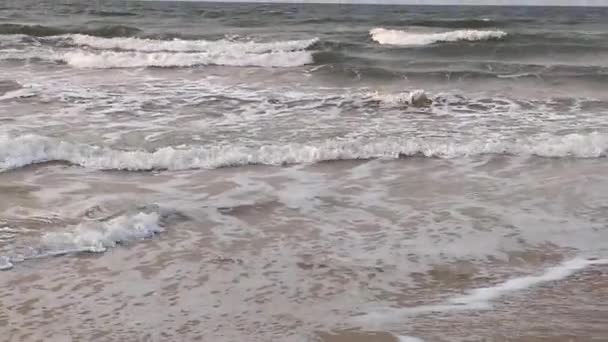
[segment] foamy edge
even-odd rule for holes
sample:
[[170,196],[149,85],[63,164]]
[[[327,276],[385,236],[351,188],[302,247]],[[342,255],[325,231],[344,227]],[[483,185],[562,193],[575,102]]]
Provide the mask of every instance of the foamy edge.
[[191,53],[181,52],[177,53],[167,52],[155,52],[151,53],[135,52],[99,51],[95,52],[79,50],[56,54],[54,59],[62,61],[73,67],[80,68],[95,68],[99,69],[116,68],[168,67],[188,67],[210,65],[242,67],[246,66],[257,67],[296,67],[313,63],[312,53],[307,51],[280,51],[258,54],[239,51],[231,51],[217,54],[211,52]]
[[381,28],[375,28],[370,30],[369,34],[373,40],[382,45],[413,46],[422,46],[442,42],[471,41],[479,41],[504,38],[508,33],[498,30],[461,30],[433,33],[410,32],[402,30],[396,30]]
[[533,275],[516,278],[511,279],[493,286],[474,289],[467,294],[450,299],[445,304],[429,305],[401,308],[380,308],[357,319],[361,321],[372,322],[375,324],[387,323],[400,320],[405,317],[436,312],[463,311],[464,310],[486,310],[492,308],[492,301],[516,291],[521,291],[548,282],[562,280],[581,270],[593,265],[601,265],[608,264],[608,259],[589,259],[581,257],[566,261],[559,265],[546,269],[541,275]]
[[80,34],[70,34],[39,39],[61,39],[67,47],[59,48],[37,47],[11,52],[3,51],[0,58],[21,60],[38,59],[54,62],[61,62],[76,68],[131,68],[154,67],[187,67],[213,65],[243,67],[293,67],[306,65],[314,63],[313,54],[308,49],[318,42],[318,38],[299,40],[260,42],[247,41],[243,42],[224,40],[160,40],[137,38],[106,38],[96,37]]
[[102,222],[85,222],[58,232],[45,233],[42,237],[36,253],[26,256],[0,256],[0,270],[7,270],[12,268],[15,263],[52,256],[74,253],[84,252],[101,253],[120,244],[145,239],[164,231],[163,227],[159,224],[159,214],[155,212],[148,213],[140,212],[133,215],[119,216],[111,220]]
[[280,52],[304,50],[310,47],[320,40],[317,38],[298,40],[277,41],[265,42],[243,41],[217,40],[184,40],[180,39],[166,40],[162,40],[138,38],[104,38],[80,34],[68,34],[70,35],[60,36],[75,45],[80,46],[86,46],[98,49],[113,50],[123,50],[147,52],[203,52],[224,53],[234,51],[253,54],[260,54],[272,52]]
[[91,169],[108,170],[164,170],[207,169],[255,164],[271,165],[306,164],[327,161],[384,158],[397,158],[411,156],[418,156],[438,158],[454,158],[490,154],[549,157],[594,158],[604,157],[608,148],[608,135],[595,132],[587,134],[573,134],[558,136],[545,134],[515,141],[473,140],[463,142],[418,138],[396,138],[328,140],[316,143],[304,144],[292,143],[265,145],[256,147],[240,145],[196,146],[179,148],[173,147],[164,147],[152,152],[142,151],[125,151],[90,145],[70,142],[34,135],[26,135],[14,137],[0,135],[0,170],[8,170],[32,164],[53,161],[61,161]]

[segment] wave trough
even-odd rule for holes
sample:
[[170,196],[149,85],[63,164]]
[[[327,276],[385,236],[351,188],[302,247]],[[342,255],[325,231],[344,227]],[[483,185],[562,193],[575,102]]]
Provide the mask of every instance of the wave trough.
[[15,34],[20,34],[35,37],[46,37],[72,33],[78,33],[102,37],[109,37],[132,36],[142,31],[139,28],[122,25],[107,25],[94,28],[82,27],[78,28],[66,27],[57,27],[38,25],[30,25],[22,24],[7,23],[3,24],[0,24],[0,35]]
[[497,30],[490,30],[486,31],[476,30],[460,30],[436,33],[429,33],[411,32],[399,30],[394,30],[382,28],[373,28],[369,33],[373,40],[382,45],[411,46],[422,46],[442,42],[473,41],[479,41],[504,38],[507,34],[506,32]]

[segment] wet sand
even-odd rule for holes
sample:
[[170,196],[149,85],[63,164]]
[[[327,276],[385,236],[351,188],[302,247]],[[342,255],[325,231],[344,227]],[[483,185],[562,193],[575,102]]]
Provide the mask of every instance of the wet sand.
[[[475,165],[435,160],[415,160],[338,162],[280,168],[254,166],[210,171],[143,173],[90,171],[65,164],[49,164],[0,174],[16,197],[9,203],[22,203],[22,220],[11,205],[4,206],[6,225],[30,228],[17,235],[36,247],[40,233],[69,231],[82,222],[111,222],[135,210],[158,211],[163,231],[144,239],[120,243],[102,253],[79,253],[15,261],[13,269],[0,273],[0,326],[6,327],[8,341],[120,340],[307,341],[396,341],[399,336],[431,341],[602,341],[607,335],[607,265],[583,258],[601,258],[605,232],[601,229],[603,193],[592,181],[602,169],[596,160],[583,165],[548,160],[540,161],[531,177],[545,180],[542,189],[515,184],[497,191],[496,184],[518,172],[518,166],[498,160]],[[471,297],[461,306],[452,302],[478,288],[489,288],[489,298],[480,301]],[[530,210],[545,223],[543,230],[529,230]],[[558,181],[576,170],[588,176],[569,183]],[[567,271],[554,278],[542,278],[554,266]],[[589,222],[600,221],[590,229],[579,229],[580,214]],[[568,263],[577,258],[584,263],[569,271]],[[521,281],[523,285],[504,287],[511,280]],[[552,184],[570,189],[552,190]],[[36,224],[35,216],[47,218]],[[460,172],[474,176],[462,179]],[[544,213],[562,213],[552,218]]]

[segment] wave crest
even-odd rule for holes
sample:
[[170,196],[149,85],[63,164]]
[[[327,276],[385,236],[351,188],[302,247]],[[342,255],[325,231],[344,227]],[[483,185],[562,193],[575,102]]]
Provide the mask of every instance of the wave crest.
[[101,253],[118,245],[149,238],[166,230],[161,224],[161,216],[156,212],[136,212],[138,213],[121,215],[108,220],[96,221],[86,221],[62,231],[45,233],[40,239],[39,246],[32,248],[26,255],[0,256],[0,270],[7,270],[12,268],[15,263],[22,262],[26,260],[83,252]]
[[55,59],[62,61],[71,66],[79,68],[126,68],[149,67],[189,67],[203,65],[244,66],[273,67],[295,67],[313,63],[312,53],[305,51],[285,51],[257,54],[235,51],[223,54],[211,53],[171,53],[161,52],[151,53],[103,51],[98,52],[82,51],[74,51],[61,54]]
[[265,42],[241,42],[225,40],[210,41],[206,40],[161,40],[137,38],[103,38],[80,34],[68,34],[39,39],[42,41],[49,41],[56,45],[59,41],[61,47],[35,46],[26,50],[7,51],[0,54],[0,59],[9,60],[38,60],[64,63],[77,68],[125,68],[148,67],[189,67],[203,65],[281,67],[295,67],[314,63],[313,54],[309,49],[319,41],[317,39]]
[[121,243],[148,238],[165,230],[159,224],[159,214],[155,212],[148,213],[140,212],[131,216],[120,216],[107,222],[91,222],[80,224],[70,231],[46,233],[42,238],[43,244],[46,248],[56,253],[93,252],[103,252]]
[[442,42],[471,41],[479,41],[504,38],[507,34],[506,32],[497,30],[484,31],[476,30],[461,30],[437,33],[428,33],[410,32],[399,30],[393,30],[382,28],[374,28],[369,32],[373,40],[382,45],[415,46],[422,46]]
[[166,40],[162,40],[138,38],[103,38],[80,34],[73,34],[65,36],[72,44],[100,49],[130,50],[146,52],[164,52],[168,51],[179,52],[213,52],[220,53],[234,51],[239,51],[258,54],[274,52],[306,50],[318,42],[318,38],[303,40],[280,41],[263,43],[250,41],[244,42],[224,40],[211,41],[209,40],[184,40],[180,39]]
[[32,164],[54,161],[62,161],[88,168],[103,170],[176,170],[204,168],[208,169],[253,164],[276,165],[311,163],[327,161],[384,158],[397,158],[407,156],[419,156],[439,158],[453,158],[489,154],[553,157],[596,158],[605,156],[608,149],[608,135],[597,133],[588,134],[572,134],[561,136],[542,135],[515,141],[474,140],[462,142],[416,138],[388,138],[374,139],[329,140],[313,144],[302,144],[290,143],[255,147],[234,145],[222,146],[195,146],[186,148],[164,147],[153,152],[141,151],[124,151],[84,144],[71,143],[50,138],[33,135],[14,137],[0,137],[0,169],[7,170],[21,167]]

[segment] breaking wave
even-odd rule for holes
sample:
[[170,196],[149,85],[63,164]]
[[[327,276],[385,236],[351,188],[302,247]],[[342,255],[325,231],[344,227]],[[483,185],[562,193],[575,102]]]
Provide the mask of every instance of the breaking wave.
[[460,142],[419,138],[400,138],[329,140],[313,144],[301,144],[293,143],[266,145],[257,147],[233,145],[221,146],[196,146],[184,148],[164,147],[152,152],[142,151],[125,151],[90,145],[67,142],[35,135],[27,135],[15,137],[0,137],[0,170],[7,170],[43,162],[62,161],[87,168],[103,170],[178,170],[203,168],[210,169],[251,164],[278,165],[322,162],[327,161],[384,158],[397,158],[411,156],[419,156],[439,158],[453,158],[489,154],[551,157],[592,158],[605,157],[608,150],[608,135],[597,133],[590,134],[542,135],[513,141],[475,140]]
[[0,58],[6,60],[37,60],[63,63],[78,68],[126,68],[149,67],[190,67],[202,65],[281,67],[295,67],[314,63],[313,52],[307,49],[317,43],[319,39],[268,42],[264,43],[252,42],[239,42],[224,40],[211,41],[205,40],[159,40],[136,38],[102,38],[79,34],[71,34],[44,38],[40,41],[60,42],[61,47],[35,46],[25,50],[5,51],[0,54]]
[[494,39],[500,39],[508,35],[506,32],[497,30],[482,31],[478,30],[461,30],[437,33],[430,33],[410,32],[399,30],[393,30],[382,28],[374,28],[369,32],[373,40],[383,45],[414,46],[422,46],[442,42],[471,41],[480,41]]
[[105,221],[87,221],[59,232],[53,232],[45,233],[41,238],[38,246],[25,255],[0,256],[0,270],[6,270],[12,268],[14,264],[28,260],[60,255],[85,252],[100,253],[118,245],[149,238],[165,230],[160,223],[161,219],[157,212],[139,212],[134,214],[121,215]]
[[315,61],[312,52],[306,51],[280,51],[256,54],[237,50],[227,51],[223,53],[209,52],[192,53],[188,52],[150,52],[128,51],[116,51],[104,50],[96,51],[77,49],[58,51],[46,49],[34,49],[36,50],[0,53],[0,59],[4,60],[27,61],[37,61],[66,64],[76,68],[94,68],[98,69],[121,68],[166,67],[189,67],[209,65],[262,67],[293,67],[311,64]]
[[319,41],[317,38],[305,40],[300,40],[269,42],[264,43],[249,41],[244,42],[224,40],[210,41],[212,40],[185,40],[179,39],[167,40],[163,40],[136,38],[103,38],[79,34],[74,34],[65,36],[70,42],[76,45],[83,45],[98,49],[132,50],[146,52],[161,52],[165,51],[184,52],[210,52],[223,53],[233,51],[237,51],[260,54],[264,53],[305,50],[309,48]]
[[157,52],[153,53],[102,51],[98,52],[84,51],[76,51],[59,54],[56,59],[62,61],[71,66],[79,68],[125,68],[148,67],[189,67],[203,65],[244,66],[275,67],[294,67],[313,63],[312,53],[305,51],[282,51],[257,54],[235,50],[223,54],[211,53],[177,53]]
[[165,230],[159,224],[159,217],[158,213],[152,212],[150,213],[140,212],[133,215],[120,216],[111,220],[103,222],[88,222],[80,224],[68,230],[60,232],[53,232],[44,234],[42,238],[43,245],[48,249],[55,253],[94,252],[103,252],[119,244],[150,237]]

